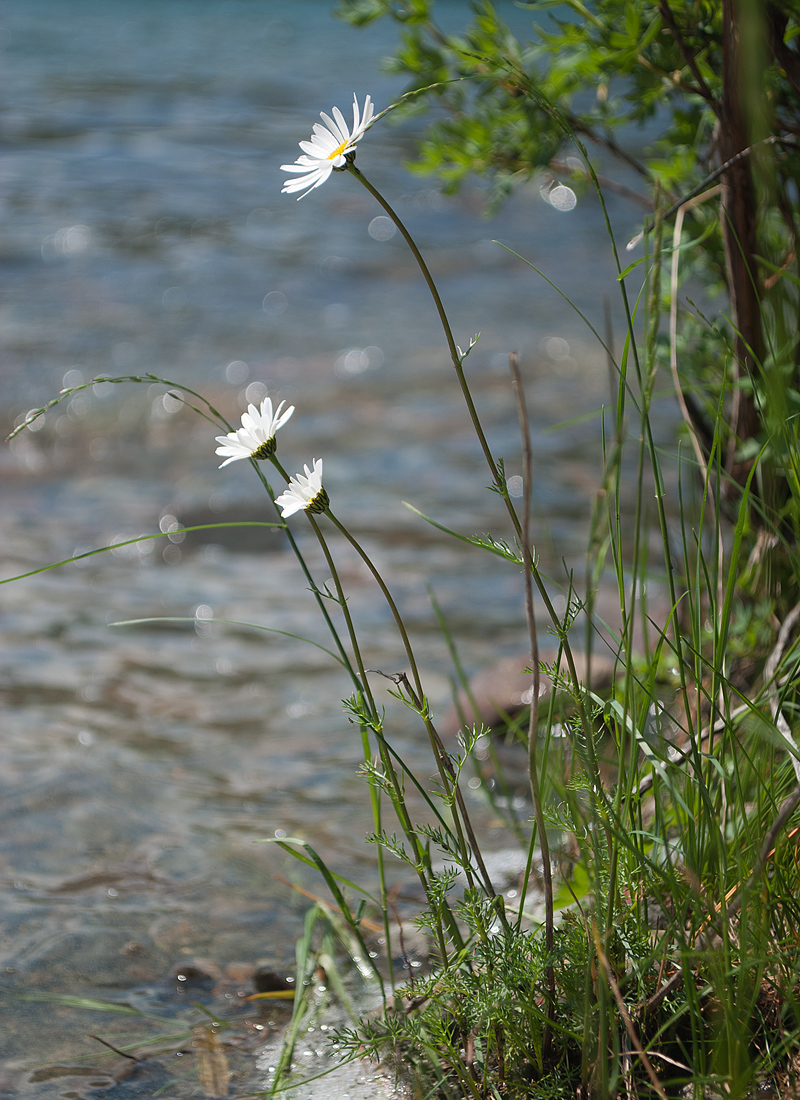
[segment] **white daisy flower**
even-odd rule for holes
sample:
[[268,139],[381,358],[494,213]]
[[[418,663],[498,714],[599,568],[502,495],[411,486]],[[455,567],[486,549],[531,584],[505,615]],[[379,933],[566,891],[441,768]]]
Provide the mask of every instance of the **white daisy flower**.
[[344,168],[346,155],[355,151],[355,145],[365,133],[372,120],[374,109],[370,96],[366,96],[362,114],[359,110],[357,99],[354,94],[352,131],[348,128],[341,111],[336,107],[332,108],[333,118],[321,112],[324,126],[319,123],[314,124],[311,140],[298,143],[303,152],[294,164],[281,166],[282,170],[297,174],[302,173],[299,178],[286,181],[281,193],[303,192],[298,199],[324,183],[334,169]]
[[287,518],[298,511],[303,510],[318,514],[325,512],[329,505],[329,498],[322,485],[323,460],[313,460],[313,471],[306,465],[304,466],[305,474],[298,474],[291,479],[285,492],[275,499],[275,503],[281,508],[283,519]]
[[222,445],[216,449],[216,454],[225,458],[220,469],[232,462],[242,459],[251,458],[262,460],[270,458],[275,452],[276,446],[275,433],[287,422],[296,408],[291,406],[282,412],[285,401],[280,403],[274,413],[271,399],[267,396],[261,403],[260,410],[251,403],[242,417],[242,427],[224,436],[216,437],[216,442]]

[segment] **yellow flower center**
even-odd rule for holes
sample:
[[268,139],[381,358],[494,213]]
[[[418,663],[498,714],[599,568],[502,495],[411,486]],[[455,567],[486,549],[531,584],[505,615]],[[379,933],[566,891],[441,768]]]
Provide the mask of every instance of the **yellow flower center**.
[[337,148],[330,153],[327,159],[331,160],[335,159],[344,152],[349,142],[345,141],[346,142],[341,143]]

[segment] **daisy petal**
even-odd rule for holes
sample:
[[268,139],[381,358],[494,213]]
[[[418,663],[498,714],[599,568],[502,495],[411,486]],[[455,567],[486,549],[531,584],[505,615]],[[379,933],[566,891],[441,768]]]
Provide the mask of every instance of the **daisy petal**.
[[313,471],[306,464],[304,468],[305,474],[298,474],[291,478],[285,492],[276,498],[275,503],[280,507],[284,520],[302,509],[314,514],[319,514],[325,511],[330,503],[322,484],[323,459],[313,460]]
[[371,122],[374,110],[370,95],[365,96],[363,111],[359,107],[357,98],[354,94],[353,109],[353,127],[349,128],[342,113],[337,106],[332,108],[332,117],[324,112],[319,113],[323,123],[313,123],[311,140],[299,142],[302,153],[293,165],[281,165],[282,171],[300,175],[300,179],[286,180],[281,193],[293,193],[301,191],[300,198],[326,181],[333,169],[344,167],[348,154],[354,153],[356,144],[363,136]]
[[219,468],[224,467],[231,462],[247,458],[264,459],[271,457],[275,450],[275,434],[289,419],[294,411],[294,405],[283,411],[286,401],[282,401],[273,413],[272,399],[264,397],[259,409],[251,403],[241,418],[241,427],[223,436],[216,437],[216,442],[221,445],[215,450],[217,455],[226,459]]

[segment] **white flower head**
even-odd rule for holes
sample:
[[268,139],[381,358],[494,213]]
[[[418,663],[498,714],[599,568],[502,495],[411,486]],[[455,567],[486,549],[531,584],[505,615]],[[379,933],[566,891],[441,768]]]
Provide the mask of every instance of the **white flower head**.
[[290,480],[286,491],[274,500],[281,509],[283,519],[287,518],[296,512],[302,510],[318,514],[325,512],[329,505],[329,498],[322,484],[323,459],[313,460],[313,470],[304,464],[304,474],[298,474]]
[[353,128],[349,129],[341,112],[336,106],[332,110],[333,118],[322,112],[321,117],[325,125],[314,124],[312,139],[298,143],[303,152],[294,164],[281,166],[282,170],[299,175],[296,179],[286,180],[281,193],[303,192],[298,200],[310,191],[322,185],[328,178],[333,170],[344,168],[348,154],[354,153],[356,143],[361,139],[371,123],[374,109],[370,96],[366,96],[362,113],[359,109],[357,98],[354,94],[353,111]]
[[232,462],[242,459],[251,458],[262,460],[270,458],[275,452],[276,446],[275,433],[287,422],[294,412],[295,406],[290,406],[283,412],[284,400],[280,403],[274,413],[271,399],[267,396],[261,403],[260,410],[251,403],[243,415],[241,428],[224,436],[215,437],[220,445],[216,450],[216,454],[225,458],[220,469]]

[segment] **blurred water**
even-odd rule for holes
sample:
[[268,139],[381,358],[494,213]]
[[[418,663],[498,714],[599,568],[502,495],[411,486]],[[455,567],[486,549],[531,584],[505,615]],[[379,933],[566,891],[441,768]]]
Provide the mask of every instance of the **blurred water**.
[[[357,32],[334,20],[323,0],[29,0],[0,4],[0,405],[6,431],[29,409],[94,376],[152,372],[194,387],[231,419],[264,391],[298,405],[280,439],[281,459],[290,470],[321,455],[334,508],[373,552],[413,629],[429,695],[441,712],[449,697],[447,656],[433,620],[426,584],[437,593],[470,670],[525,647],[520,579],[514,570],[438,534],[402,507],[404,499],[459,530],[509,536],[448,364],[436,314],[404,245],[352,178],[339,174],[300,203],[281,195],[281,163],[293,160],[319,111],[370,92],[380,110],[403,88],[377,67],[394,42],[388,23]],[[319,886],[259,839],[279,831],[308,837],[341,872],[373,882],[365,785],[356,774],[361,749],[338,703],[349,685],[325,654],[285,635],[203,622],[209,614],[327,642],[304,580],[282,542],[249,536],[244,553],[227,545],[147,542],[1,588],[0,664],[4,736],[0,744],[2,959],[8,989],[101,996],[136,1003],[167,1016],[184,1002],[169,969],[199,955],[219,969],[215,999],[234,1005],[245,963],[289,966],[306,901],[272,878],[276,873]],[[547,429],[609,400],[605,359],[566,305],[526,267],[492,242],[497,237],[545,268],[599,327],[615,282],[596,204],[587,196],[565,213],[542,199],[538,183],[522,189],[492,222],[481,218],[487,195],[478,185],[454,199],[404,169],[419,123],[375,126],[359,148],[358,165],[393,200],[431,263],[461,346],[482,331],[467,368],[491,443],[518,477],[521,452],[505,362],[512,347],[522,354],[534,431],[538,549],[549,569],[580,561],[599,457],[597,421]],[[233,514],[270,520],[251,470],[242,463],[218,472],[211,426],[152,386],[99,386],[67,400],[0,453],[2,576],[158,529],[164,516],[210,521]],[[107,1017],[12,1000],[0,1096],[97,1096],[90,1074],[31,1078],[32,1064],[90,1059],[97,1049],[85,1031],[113,1032]],[[352,552],[336,548],[370,667],[396,671],[405,663],[387,611]],[[405,715],[386,697],[397,747],[426,769],[424,749]],[[202,621],[123,629],[108,623],[147,616],[195,617]],[[153,1095],[144,1070],[101,1095]],[[623,238],[637,227],[638,211],[609,196]],[[299,518],[292,523],[322,581],[326,574]],[[192,1095],[196,1077],[168,1082],[172,1096]],[[464,5],[449,3],[444,18],[460,18]]]

